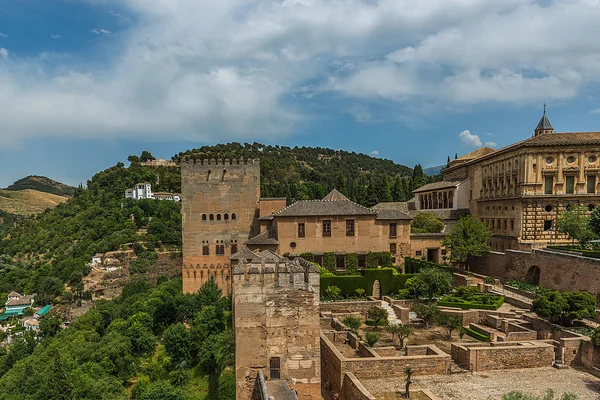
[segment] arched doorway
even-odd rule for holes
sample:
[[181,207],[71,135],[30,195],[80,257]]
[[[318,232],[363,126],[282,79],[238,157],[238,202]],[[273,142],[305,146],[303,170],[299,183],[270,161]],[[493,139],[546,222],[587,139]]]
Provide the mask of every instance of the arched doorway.
[[531,266],[528,270],[526,276],[526,282],[535,285],[539,285],[540,277],[540,271],[539,267],[535,266]]
[[378,298],[382,297],[381,296],[380,280],[376,280],[373,284],[373,288],[372,293],[373,297]]

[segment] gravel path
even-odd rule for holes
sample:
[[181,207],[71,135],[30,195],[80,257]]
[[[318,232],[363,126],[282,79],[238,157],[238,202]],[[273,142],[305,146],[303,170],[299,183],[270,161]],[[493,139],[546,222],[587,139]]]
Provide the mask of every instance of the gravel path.
[[[558,396],[565,392],[570,392],[578,395],[580,400],[600,400],[600,379],[587,373],[570,368],[562,370],[551,368],[528,369],[499,371],[489,371],[472,374],[464,373],[448,375],[414,376],[415,390],[419,387],[428,389],[443,400],[498,400],[506,393],[515,390],[537,395],[542,395],[549,389],[553,389]],[[394,380],[387,379],[361,380],[364,386],[372,393],[403,390],[403,382],[401,378]]]

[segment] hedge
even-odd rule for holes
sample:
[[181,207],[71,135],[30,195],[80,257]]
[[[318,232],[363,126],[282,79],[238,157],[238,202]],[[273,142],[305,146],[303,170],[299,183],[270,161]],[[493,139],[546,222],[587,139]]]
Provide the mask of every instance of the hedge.
[[487,304],[479,303],[471,301],[472,302],[466,301],[459,302],[449,301],[444,301],[443,297],[437,304],[441,307],[449,307],[458,308],[466,310],[472,309],[497,310],[504,302],[505,298],[501,295],[497,301],[491,304]]
[[454,272],[454,267],[450,266],[443,265],[433,262],[425,260],[421,260],[409,257],[405,257],[405,272],[408,273],[414,274],[418,273],[421,268],[425,268],[429,267],[440,268],[449,272]]
[[320,291],[322,296],[325,296],[325,291],[328,286],[336,286],[340,288],[342,296],[353,296],[357,293],[355,291],[360,288],[365,290],[366,295],[372,295],[373,284],[376,280],[380,281],[381,294],[386,295],[397,292],[404,287],[406,280],[416,275],[413,274],[398,274],[394,268],[381,268],[377,269],[368,269],[360,271],[361,274],[328,276],[321,276],[320,283]]
[[465,328],[465,333],[470,336],[477,340],[485,342],[489,342],[490,341],[490,337],[477,332],[470,328]]
[[355,273],[358,269],[358,259],[357,254],[353,253],[351,253],[346,255],[346,271],[352,272]]
[[305,252],[307,253],[303,253],[299,254],[299,258],[300,257],[308,261],[313,262],[314,262],[314,253],[313,253]]
[[335,273],[336,269],[336,260],[335,253],[331,252],[325,252],[323,258],[323,267],[330,271],[330,272]]
[[571,246],[547,246],[548,250],[549,249],[568,251],[575,252],[585,257],[594,258],[600,258],[600,251],[596,250],[587,250]]

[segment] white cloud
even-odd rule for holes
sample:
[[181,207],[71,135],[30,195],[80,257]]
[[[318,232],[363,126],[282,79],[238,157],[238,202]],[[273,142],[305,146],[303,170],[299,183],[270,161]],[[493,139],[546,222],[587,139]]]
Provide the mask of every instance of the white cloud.
[[[132,23],[112,37],[116,50],[95,66],[72,55],[54,59],[49,68],[46,55],[32,58],[10,57],[5,49],[0,66],[0,117],[4,128],[0,134],[0,144],[46,135],[77,137],[182,138],[198,141],[265,138],[289,134],[311,117],[300,112],[297,105],[326,94],[359,106],[340,109],[360,123],[373,123],[373,110],[361,106],[373,100],[379,105],[402,103],[393,117],[403,121],[424,121],[418,112],[433,114],[441,108],[464,110],[485,102],[537,105],[543,100],[568,99],[577,96],[582,88],[600,82],[600,41],[593,39],[600,35],[600,2],[593,0],[556,0],[539,5],[535,0],[375,0],[289,0],[256,2],[249,0],[119,0]],[[109,29],[95,28],[90,31],[99,37],[111,35]]]
[[472,134],[471,134],[469,130],[463,130],[459,135],[460,141],[465,145],[469,147],[481,147],[482,143],[478,135]]
[[8,58],[8,50],[4,48],[0,48],[0,58]]
[[497,143],[492,141],[487,141],[489,142],[485,142],[485,146],[490,147],[497,147]]
[[374,150],[368,153],[371,155],[375,155],[374,156],[381,154],[378,152],[380,151]]
[[490,132],[486,133],[486,136],[491,137],[492,135],[492,133],[488,133]]
[[55,39],[59,39],[62,37],[58,34],[55,34],[50,36],[52,37],[50,38]]
[[0,38],[7,38],[10,36],[2,32],[0,32]]
[[93,33],[99,35],[110,35],[112,32],[109,30],[103,28],[97,29],[99,28],[95,28],[90,31]]
[[600,108],[595,109],[591,110],[590,109],[589,113],[594,114],[600,114]]

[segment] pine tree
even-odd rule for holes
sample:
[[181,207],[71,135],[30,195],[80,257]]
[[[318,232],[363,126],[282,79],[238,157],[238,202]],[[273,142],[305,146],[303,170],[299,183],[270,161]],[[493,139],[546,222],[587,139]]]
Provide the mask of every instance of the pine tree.
[[54,353],[54,358],[50,373],[49,382],[49,388],[48,399],[55,400],[66,400],[71,398],[72,387],[61,358],[60,354],[57,349]]

